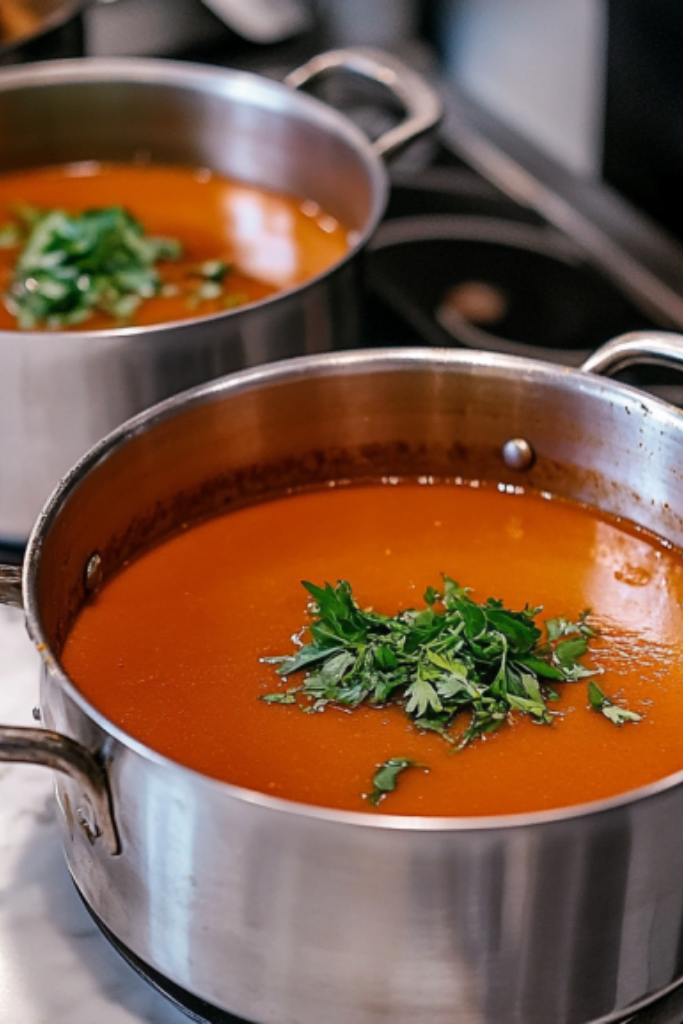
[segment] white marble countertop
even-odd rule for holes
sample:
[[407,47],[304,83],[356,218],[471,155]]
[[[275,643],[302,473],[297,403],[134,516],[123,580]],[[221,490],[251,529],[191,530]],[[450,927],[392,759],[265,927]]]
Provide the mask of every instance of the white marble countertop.
[[[21,1024],[187,1024],[188,1018],[139,978],[104,939],[81,903],[67,871],[58,834],[51,771],[31,765],[0,763],[0,1021]],[[0,723],[33,726],[32,709],[38,702],[38,657],[26,635],[21,612],[0,606]]]

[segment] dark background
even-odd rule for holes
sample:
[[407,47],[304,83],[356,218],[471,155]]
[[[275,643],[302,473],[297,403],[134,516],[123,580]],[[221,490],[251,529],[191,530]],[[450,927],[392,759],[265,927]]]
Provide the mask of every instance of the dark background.
[[679,0],[608,0],[609,28],[603,167],[605,180],[638,207],[683,241],[683,2]]

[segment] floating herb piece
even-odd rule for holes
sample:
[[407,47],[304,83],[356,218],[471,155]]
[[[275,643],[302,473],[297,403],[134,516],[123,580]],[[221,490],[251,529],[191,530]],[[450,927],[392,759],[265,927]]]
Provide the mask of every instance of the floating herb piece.
[[595,682],[592,679],[589,683],[588,690],[589,701],[592,708],[600,712],[607,718],[615,724],[619,726],[626,722],[639,722],[644,716],[615,703],[612,699],[606,696]]
[[10,222],[0,225],[0,249],[9,249],[17,247],[21,244],[22,236],[21,231],[18,224]]
[[412,760],[400,758],[391,758],[386,761],[378,768],[373,777],[373,790],[367,796],[368,802],[373,806],[377,806],[387,794],[394,791],[396,787],[398,776],[408,768],[423,767]]
[[230,269],[229,265],[224,261],[217,259],[213,259],[205,261],[194,269],[192,274],[196,279],[188,296],[188,303],[191,307],[195,307],[206,301],[222,298],[225,294],[223,282]]
[[222,260],[216,259],[211,259],[203,262],[199,268],[199,275],[206,280],[215,282],[220,284],[230,269],[229,264]]
[[289,704],[289,705],[297,703],[295,694],[295,690],[278,693],[273,693],[265,695],[262,698],[265,702],[273,704]]

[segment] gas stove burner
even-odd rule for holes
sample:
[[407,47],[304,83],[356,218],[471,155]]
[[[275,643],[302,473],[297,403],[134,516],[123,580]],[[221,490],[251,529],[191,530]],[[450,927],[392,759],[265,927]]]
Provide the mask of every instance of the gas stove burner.
[[89,905],[77,887],[76,888],[79,897],[92,918],[104,936],[116,951],[133,969],[137,974],[191,1020],[199,1024],[252,1024],[247,1021],[217,1007],[190,993],[147,964],[116,938]]
[[574,244],[550,227],[485,216],[438,215],[397,218],[380,226],[368,256],[368,283],[371,290],[428,344],[461,346],[539,358],[568,365],[581,365],[592,351],[609,338],[625,332],[657,326],[607,278],[587,261]]

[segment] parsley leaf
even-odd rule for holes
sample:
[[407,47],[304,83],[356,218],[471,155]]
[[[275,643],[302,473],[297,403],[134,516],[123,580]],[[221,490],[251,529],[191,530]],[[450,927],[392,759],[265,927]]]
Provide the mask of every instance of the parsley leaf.
[[639,722],[644,716],[615,703],[611,698],[607,697],[592,679],[588,685],[588,689],[589,703],[593,709],[602,712],[603,715],[615,724],[619,726],[626,722]]
[[377,806],[386,795],[395,790],[398,777],[405,769],[416,767],[423,767],[411,760],[400,758],[391,758],[384,762],[375,773],[372,780],[374,789],[367,796],[368,802],[373,806]]

